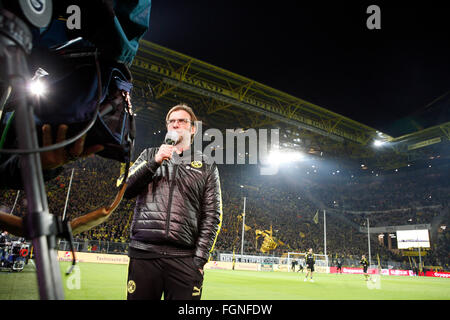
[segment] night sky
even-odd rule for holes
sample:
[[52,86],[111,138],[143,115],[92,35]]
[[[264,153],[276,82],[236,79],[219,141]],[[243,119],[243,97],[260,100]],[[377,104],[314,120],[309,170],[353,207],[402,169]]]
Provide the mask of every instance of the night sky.
[[[399,120],[409,116],[427,113],[429,120],[422,122],[422,128],[447,121],[449,104],[441,102],[429,105],[450,90],[450,17],[444,5],[399,1],[389,5],[379,1],[350,3],[341,1],[333,4],[329,1],[316,1],[312,4],[296,4],[292,1],[177,1],[153,1],[150,28],[145,39],[259,82],[396,136],[409,130],[404,126],[399,125]],[[365,24],[370,15],[366,11],[370,4],[377,4],[381,10],[381,30],[369,30]]]

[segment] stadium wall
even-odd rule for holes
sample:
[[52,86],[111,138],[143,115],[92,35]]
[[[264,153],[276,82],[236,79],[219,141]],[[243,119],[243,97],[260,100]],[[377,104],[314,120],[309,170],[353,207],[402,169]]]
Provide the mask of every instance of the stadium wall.
[[[98,263],[119,264],[123,264],[128,265],[129,261],[129,257],[127,255],[111,254],[90,253],[82,252],[75,252],[76,262]],[[205,269],[215,269],[232,270],[232,262],[209,261],[205,266]],[[261,271],[261,264],[257,263],[235,263],[235,270]],[[71,251],[58,251],[58,261],[72,262],[72,255]]]
[[415,273],[411,270],[407,270],[389,269],[382,269],[381,271],[381,275],[387,275],[404,276],[413,276],[414,274]]
[[[401,276],[413,276],[414,272],[411,270],[389,269],[381,269],[380,275],[385,275],[392,276],[390,275]],[[363,274],[363,269],[361,268],[353,268],[343,267],[342,269],[342,273],[347,274]],[[378,269],[374,268],[369,268],[368,270],[368,274],[378,274]],[[337,267],[330,267],[330,273],[338,273],[337,271]]]
[[[204,269],[215,269],[228,270],[232,270],[233,268],[233,263],[231,262],[214,261],[210,261],[205,265]],[[235,263],[234,269],[237,270],[258,271],[260,270],[260,264],[256,263]]]
[[[76,252],[75,257],[77,262],[101,263],[118,264],[129,264],[129,258],[127,255],[111,254],[100,254],[94,253]],[[63,261],[72,262],[72,253],[69,251],[58,251],[58,261]]]
[[[234,270],[262,271],[289,272],[287,264],[280,264],[258,263],[243,263],[235,262]],[[233,268],[233,262],[215,261],[210,261],[205,265],[205,269],[213,269],[232,270]],[[319,273],[329,273],[329,267],[315,267],[315,271]]]
[[450,272],[438,272],[430,271],[426,271],[425,276],[434,277],[446,278],[450,279]]
[[[347,274],[363,274],[363,269],[361,268],[343,267],[342,268],[342,273]],[[378,273],[377,269],[369,268],[368,270],[368,274],[378,274]],[[337,268],[338,267],[330,267],[330,273],[338,273]]]
[[[110,254],[101,254],[93,253],[77,252],[75,254],[77,262],[97,263],[118,264],[128,265],[129,261],[129,257],[126,255]],[[234,270],[259,271],[269,271],[288,272],[288,267],[284,264],[276,264],[246,263],[235,263]],[[205,265],[205,269],[210,269],[233,270],[233,262],[214,261],[210,261]],[[381,269],[381,275],[412,276],[414,275],[413,270]],[[72,262],[72,253],[69,251],[58,251],[58,261]],[[433,277],[450,278],[450,272],[441,272],[427,271],[424,276]],[[349,274],[363,274],[362,268],[352,268],[342,267],[342,273]],[[337,273],[337,267],[317,267],[315,272],[322,273]],[[368,270],[368,274],[378,274],[378,269],[373,268]]]

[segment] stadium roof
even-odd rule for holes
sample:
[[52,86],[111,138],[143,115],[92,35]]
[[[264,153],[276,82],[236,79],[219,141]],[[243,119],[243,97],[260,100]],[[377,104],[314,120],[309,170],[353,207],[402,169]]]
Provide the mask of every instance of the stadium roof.
[[[412,159],[425,158],[440,152],[429,146],[439,147],[448,146],[450,135],[450,122],[445,122],[404,135],[394,137],[327,109],[240,75],[148,41],[142,40],[132,67],[134,82],[133,98],[135,111],[138,116],[138,122],[150,124],[153,129],[165,131],[163,120],[169,108],[179,102],[185,102],[192,105],[205,127],[222,129],[247,128],[281,128],[280,143],[293,149],[298,149],[314,154],[331,154],[346,158],[372,160],[371,166],[383,167],[387,169],[405,165]],[[373,140],[380,139],[390,142],[389,152],[374,149],[372,145]],[[448,109],[448,96],[443,96],[438,102]]]

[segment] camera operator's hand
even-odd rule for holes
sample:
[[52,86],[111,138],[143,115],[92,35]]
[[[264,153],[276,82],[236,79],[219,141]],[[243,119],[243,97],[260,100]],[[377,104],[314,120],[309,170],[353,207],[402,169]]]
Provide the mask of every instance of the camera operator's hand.
[[[126,189],[126,184],[124,184],[117,194],[111,205],[105,207],[101,207],[87,214],[81,215],[70,222],[73,235],[89,230],[105,222],[119,205]],[[0,211],[0,230],[6,230],[10,233],[17,236],[22,237],[25,235],[24,227],[22,218],[6,213]]]
[[164,144],[159,148],[159,149],[156,155],[155,156],[155,161],[160,164],[165,160],[171,159],[172,157],[172,155],[175,149],[175,146]]
[[[80,157],[86,157],[92,154],[99,152],[105,148],[101,145],[95,145],[90,147],[85,150],[84,145],[86,135],[84,135],[74,143],[70,149],[62,148],[51,151],[41,153],[41,158],[42,168],[45,170],[58,168],[71,161],[73,161]],[[56,141],[53,141],[51,130],[51,125],[46,124],[42,127],[43,147],[64,141],[66,137],[68,126],[63,124],[58,126]]]
[[76,218],[70,222],[73,235],[78,234],[82,232],[87,231],[97,226],[106,221],[118,206],[122,199],[127,186],[125,183],[117,193],[115,198],[111,205],[107,207],[102,207],[95,210],[87,214],[80,216]]

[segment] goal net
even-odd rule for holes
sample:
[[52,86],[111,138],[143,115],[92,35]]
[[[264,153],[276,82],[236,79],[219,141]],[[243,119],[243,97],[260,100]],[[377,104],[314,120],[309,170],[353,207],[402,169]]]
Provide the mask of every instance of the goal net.
[[[295,267],[295,271],[299,270],[300,266],[304,266],[303,267],[306,272],[306,252],[289,252],[280,259],[280,263],[287,264],[288,272],[292,272],[293,261]],[[328,256],[321,254],[314,254],[315,258],[315,271],[322,272],[327,272],[328,264]]]

